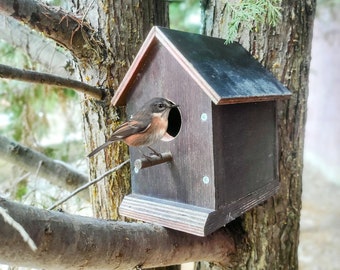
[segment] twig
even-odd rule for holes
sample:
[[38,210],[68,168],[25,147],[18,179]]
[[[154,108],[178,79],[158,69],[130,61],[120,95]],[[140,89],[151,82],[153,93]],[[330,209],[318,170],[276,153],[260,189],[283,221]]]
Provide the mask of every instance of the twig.
[[61,77],[53,75],[46,73],[32,71],[13,68],[9,66],[0,64],[0,78],[12,79],[24,81],[34,83],[38,83],[42,84],[53,85],[61,87],[68,87],[97,99],[103,99],[105,95],[105,91],[103,89],[86,84],[79,81],[74,80]]
[[33,251],[35,251],[37,250],[37,246],[36,245],[25,229],[7,213],[7,210],[1,207],[0,208],[0,214],[4,219],[5,223],[6,222],[19,232],[23,239]]
[[38,177],[39,172],[43,163],[43,162],[41,159],[38,164],[38,165],[35,175],[36,180]]
[[58,201],[48,208],[47,210],[52,210],[72,197],[78,193],[84,190],[90,186],[98,182],[108,175],[118,170],[130,161],[130,159],[128,159],[117,166],[113,168],[106,172],[102,175],[93,180],[82,186],[73,191],[71,194],[64,198]]

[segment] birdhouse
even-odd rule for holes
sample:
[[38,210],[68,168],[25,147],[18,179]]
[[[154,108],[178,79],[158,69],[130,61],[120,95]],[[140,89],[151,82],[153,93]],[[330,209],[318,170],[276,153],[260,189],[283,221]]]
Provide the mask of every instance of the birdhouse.
[[221,39],[195,34],[155,27],[150,32],[112,100],[113,105],[126,105],[127,114],[133,114],[145,103],[155,97],[165,97],[180,106],[170,110],[167,134],[164,140],[151,147],[158,152],[170,155],[169,161],[158,165],[145,168],[136,167],[136,162],[143,157],[138,149],[130,146],[132,192],[123,199],[119,209],[121,215],[200,236],[208,235],[268,198],[276,192],[279,186],[278,169],[277,102],[290,96],[290,92],[279,82],[238,43],[227,44]]

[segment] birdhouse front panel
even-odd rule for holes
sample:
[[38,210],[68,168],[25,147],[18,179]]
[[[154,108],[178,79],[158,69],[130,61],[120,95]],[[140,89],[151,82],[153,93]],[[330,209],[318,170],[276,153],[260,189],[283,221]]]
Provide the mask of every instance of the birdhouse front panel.
[[[194,205],[213,209],[215,205],[214,195],[215,189],[213,181],[214,177],[214,166],[212,133],[211,100],[202,92],[197,84],[163,46],[159,44],[155,44],[140,70],[140,74],[131,86],[127,100],[127,113],[131,114],[147,101],[154,97],[161,96],[167,98],[180,105],[179,109],[180,115],[174,119],[169,116],[169,129],[179,129],[174,140],[169,142],[161,142],[151,147],[161,153],[169,151],[173,154],[173,162],[163,164],[138,171],[132,171],[132,189],[134,193]],[[130,147],[131,163],[142,156],[139,150]],[[151,153],[147,147],[141,150],[147,155]],[[207,178],[211,179],[210,183],[206,183]]]

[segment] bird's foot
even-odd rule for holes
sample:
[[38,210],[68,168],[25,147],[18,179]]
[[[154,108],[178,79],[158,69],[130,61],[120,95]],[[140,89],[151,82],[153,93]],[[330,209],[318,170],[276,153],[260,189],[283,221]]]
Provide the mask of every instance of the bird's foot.
[[149,146],[147,147],[153,152],[149,154],[154,155],[155,155],[159,157],[160,158],[162,158],[162,154],[158,152]]

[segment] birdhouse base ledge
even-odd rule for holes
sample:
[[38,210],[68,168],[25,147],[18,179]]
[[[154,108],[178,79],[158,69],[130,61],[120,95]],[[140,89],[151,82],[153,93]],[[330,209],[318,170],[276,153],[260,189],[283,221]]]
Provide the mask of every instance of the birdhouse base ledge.
[[127,217],[143,221],[199,236],[206,236],[222,227],[242,214],[275,194],[279,187],[277,182],[271,182],[260,189],[238,200],[225,205],[217,209],[211,209],[183,203],[136,194],[132,194],[125,196],[119,208],[120,214]]
[[119,213],[124,216],[163,226],[169,228],[181,231],[200,236],[204,236],[206,235],[204,231],[205,225],[210,213],[215,210],[198,207],[191,205],[146,196],[137,194],[129,194],[131,195],[125,196],[119,208]]

